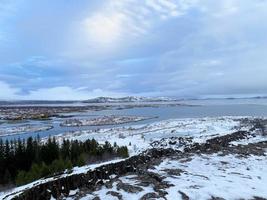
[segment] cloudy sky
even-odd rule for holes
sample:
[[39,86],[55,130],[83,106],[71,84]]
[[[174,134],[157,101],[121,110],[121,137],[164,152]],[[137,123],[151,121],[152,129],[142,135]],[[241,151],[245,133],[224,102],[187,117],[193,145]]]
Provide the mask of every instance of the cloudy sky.
[[0,0],[0,99],[85,99],[98,96],[123,96],[128,95],[151,96],[200,97],[209,96],[244,96],[263,95],[267,94],[267,0],[141,0],[43,0]]

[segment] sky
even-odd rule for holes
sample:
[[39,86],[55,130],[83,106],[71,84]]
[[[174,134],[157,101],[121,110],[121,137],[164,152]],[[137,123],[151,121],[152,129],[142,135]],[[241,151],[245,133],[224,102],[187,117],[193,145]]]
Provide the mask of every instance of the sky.
[[119,97],[124,96],[168,96],[181,98],[246,96],[267,95],[267,0],[141,0],[42,0],[0,0],[0,99],[5,100],[77,100],[105,96]]

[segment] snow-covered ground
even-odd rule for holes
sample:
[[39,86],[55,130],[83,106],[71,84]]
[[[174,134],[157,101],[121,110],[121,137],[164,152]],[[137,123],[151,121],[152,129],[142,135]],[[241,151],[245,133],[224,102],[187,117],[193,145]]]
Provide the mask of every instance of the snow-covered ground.
[[[163,181],[170,185],[165,190],[167,199],[186,199],[187,197],[191,199],[210,199],[213,197],[220,197],[226,199],[252,199],[258,196],[263,198],[267,198],[267,191],[265,187],[267,184],[267,154],[260,156],[250,155],[246,157],[237,156],[233,154],[221,155],[217,153],[211,154],[197,154],[191,155],[185,159],[177,159],[167,158],[163,159],[161,163],[148,170],[163,177]],[[179,142],[191,143],[204,143],[209,139],[219,136],[227,135],[240,130],[250,131],[252,127],[251,123],[242,123],[243,117],[217,117],[213,118],[198,118],[174,119],[156,122],[150,124],[129,126],[106,129],[82,131],[78,131],[59,135],[56,137],[60,142],[64,139],[75,139],[83,141],[87,139],[94,139],[101,143],[108,141],[112,143],[116,142],[119,145],[125,145],[129,148],[130,156],[136,155],[150,148],[174,148],[183,151],[183,145]],[[95,191],[78,197],[82,199],[92,199],[97,196],[101,199],[118,199],[118,194],[121,199],[139,199],[147,197],[162,199],[158,192],[152,185],[142,185],[140,181],[134,174],[121,177],[117,177],[110,187],[103,186]],[[251,135],[247,138],[229,143],[234,146],[242,144],[244,145],[261,141],[267,141],[267,136],[261,134]],[[55,178],[49,178],[36,181],[27,185],[20,187],[6,193],[0,192],[0,199],[11,193],[18,194],[27,188],[30,188],[36,185],[53,180]],[[111,162],[118,162],[122,160],[115,160],[115,161],[75,168],[71,174],[65,174],[60,177],[77,174],[85,173],[89,170]],[[132,185],[138,191],[134,192],[128,192],[119,185],[122,183]],[[76,199],[79,190],[72,190],[67,200]],[[177,142],[177,138],[182,138],[182,141]],[[178,172],[179,173],[170,173],[171,170]],[[7,198],[5,199],[11,199],[12,195]]]
[[105,129],[93,130],[78,131],[62,134],[56,136],[59,141],[61,141],[64,139],[75,139],[83,141],[87,139],[94,139],[101,143],[103,143],[108,140],[111,144],[115,142],[120,146],[127,145],[131,156],[139,153],[147,149],[152,147],[150,144],[156,141],[167,138],[178,137],[188,137],[193,138],[193,142],[204,142],[208,139],[215,136],[228,134],[241,129],[247,130],[249,127],[240,127],[240,120],[243,118],[237,117],[216,117],[214,118],[197,118],[177,119],[173,119],[151,123],[151,124],[129,126]]
[[[183,199],[177,196],[179,190],[184,193],[191,199],[205,200],[214,197],[218,197],[226,199],[252,199],[257,196],[267,198],[267,192],[266,188],[267,182],[267,161],[266,156],[250,156],[246,158],[242,157],[238,157],[234,155],[220,156],[216,154],[211,155],[201,155],[193,157],[187,161],[175,160],[171,160],[167,159],[154,169],[150,170],[166,177],[164,180],[169,182],[174,185],[166,190],[168,192],[167,199]],[[182,171],[180,176],[170,175],[165,172],[169,169],[178,169]]]
[[[118,182],[115,182],[110,189],[104,186],[99,190],[90,194],[87,195],[81,198],[81,200],[85,200],[92,199],[96,196],[97,196],[101,199],[106,200],[116,200],[119,199],[115,197],[110,194],[110,192],[114,192],[115,191],[119,193],[121,195],[122,199],[129,200],[138,199],[142,198],[145,194],[154,192],[153,188],[151,187],[147,187],[137,186],[138,182],[138,181],[135,180],[136,176],[131,175],[127,176],[126,176],[119,178]],[[129,192],[122,190],[124,189],[119,189],[119,186],[120,182],[124,182],[123,183],[128,185],[128,184],[137,188],[139,188],[135,190],[139,192]],[[70,198],[67,200],[71,200]]]
[[0,190],[0,199],[6,200],[10,200],[14,197],[20,194],[25,190],[41,184],[44,183],[60,178],[73,175],[76,174],[80,174],[88,172],[89,170],[93,170],[96,168],[107,164],[119,162],[125,160],[123,159],[115,159],[115,160],[104,162],[101,163],[88,165],[80,167],[74,167],[70,173],[67,170],[65,174],[55,177],[48,178],[44,178],[33,182],[26,185],[15,188],[8,191],[5,191],[1,192]]
[[250,143],[256,143],[260,142],[265,141],[267,140],[266,136],[263,136],[259,134],[260,135],[249,135],[248,138],[237,141],[234,141],[229,144],[236,145],[246,145]]
[[[175,160],[167,159],[153,169],[149,169],[149,171],[159,175],[171,186],[165,189],[166,194],[165,198],[160,197],[153,184],[146,186],[142,186],[142,183],[137,176],[131,175],[121,177],[113,183],[111,187],[102,186],[99,190],[82,197],[81,199],[92,199],[97,196],[101,199],[115,200],[119,199],[111,194],[121,195],[122,199],[138,200],[147,195],[154,196],[158,199],[179,200],[187,199],[196,200],[205,200],[214,198],[231,200],[232,199],[252,199],[255,197],[267,198],[267,192],[266,188],[267,180],[267,161],[266,156],[250,156],[246,158],[238,157],[233,155],[219,156],[218,154],[208,155],[203,155],[193,156],[192,158],[188,159]],[[121,181],[125,184],[129,184],[134,187],[140,188],[134,192],[127,192],[119,188],[118,185]],[[74,199],[70,197],[65,199],[71,200]]]

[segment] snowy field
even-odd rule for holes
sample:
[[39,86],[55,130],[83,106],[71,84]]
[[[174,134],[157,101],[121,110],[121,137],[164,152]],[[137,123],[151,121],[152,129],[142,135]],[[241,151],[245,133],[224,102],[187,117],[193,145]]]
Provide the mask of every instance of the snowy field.
[[[253,197],[258,196],[267,198],[267,192],[266,188],[267,180],[267,161],[266,156],[250,156],[246,158],[238,157],[233,155],[221,156],[217,154],[211,155],[203,155],[195,156],[188,160],[171,160],[167,159],[154,169],[150,171],[167,177],[164,180],[169,182],[174,185],[166,190],[168,192],[167,199],[177,199],[177,192],[181,192],[187,195],[191,199],[198,199],[200,200],[211,199],[211,197],[218,197],[226,199],[253,199]],[[165,172],[170,169],[178,169],[182,171],[180,176],[170,175]],[[179,199],[181,199],[181,195]]]
[[[115,142],[120,146],[126,145],[129,149],[130,155],[134,155],[140,153],[148,148],[152,148],[151,143],[164,139],[169,139],[173,137],[183,137],[192,138],[192,142],[204,142],[208,139],[215,136],[228,134],[241,129],[247,130],[250,127],[241,127],[239,120],[244,119],[239,117],[221,117],[217,118],[197,118],[177,119],[173,119],[142,125],[137,125],[106,129],[78,131],[57,135],[56,137],[60,142],[64,139],[76,140],[84,141],[88,139],[94,139],[101,143],[108,141],[112,144]],[[165,148],[170,147],[166,144]]]
[[[155,199],[181,200],[185,199],[200,200],[205,200],[215,198],[223,198],[228,200],[235,199],[252,199],[258,196],[267,198],[267,192],[266,188],[267,180],[267,161],[266,156],[251,156],[247,158],[242,158],[231,155],[225,156],[221,156],[214,154],[209,156],[205,155],[194,156],[189,159],[177,160],[165,159],[160,165],[148,170],[165,178],[162,180],[172,185],[164,191],[168,194],[162,199],[155,190],[155,186],[152,184],[145,187],[136,175],[130,175],[121,177],[112,184],[112,187],[108,188],[104,186],[99,190],[87,195],[82,198],[83,200],[92,199],[97,196],[102,200],[114,200],[119,199],[114,195],[120,195],[122,199],[138,200],[145,196],[155,197]],[[119,188],[118,186],[121,182],[136,187],[136,191],[127,192],[124,190]],[[75,198],[69,197],[68,200],[71,200]],[[72,193],[74,194],[78,193],[78,190]]]
[[[191,199],[196,200],[217,198],[232,199],[252,199],[255,197],[267,198],[267,191],[265,187],[267,184],[267,153],[264,155],[250,155],[245,157],[232,154],[224,155],[219,155],[219,153],[207,154],[195,154],[190,156],[186,159],[165,158],[159,164],[152,167],[148,171],[162,177],[164,183],[165,181],[168,187],[164,188],[165,195],[165,199]],[[59,135],[56,137],[60,142],[64,139],[75,139],[83,141],[87,139],[94,139],[101,143],[108,141],[112,143],[116,142],[119,145],[124,145],[128,146],[130,152],[130,156],[136,155],[150,148],[171,148],[182,151],[184,150],[185,144],[204,143],[209,139],[220,136],[227,135],[240,130],[254,132],[254,136],[250,135],[245,139],[230,142],[230,146],[246,145],[252,143],[267,141],[267,135],[258,134],[256,130],[251,131],[252,126],[251,123],[241,123],[248,118],[241,117],[216,117],[214,118],[200,118],[174,119],[162,121],[144,125],[139,125],[120,127],[115,128],[72,132]],[[116,178],[110,187],[104,186],[95,191],[81,195],[79,189],[71,191],[68,200],[77,199],[92,199],[96,197],[103,199],[164,199],[155,188],[152,184],[145,185],[136,175],[127,175]],[[17,195],[26,189],[54,179],[49,177],[24,186],[16,188],[11,191],[0,193],[0,199],[12,199],[13,195]],[[81,167],[75,167],[71,173],[62,175],[61,177],[77,174],[85,173],[99,166],[113,162],[118,162],[122,160],[114,160],[114,161]],[[182,142],[175,142],[178,138],[183,139]],[[125,186],[130,187],[131,191],[125,190]]]

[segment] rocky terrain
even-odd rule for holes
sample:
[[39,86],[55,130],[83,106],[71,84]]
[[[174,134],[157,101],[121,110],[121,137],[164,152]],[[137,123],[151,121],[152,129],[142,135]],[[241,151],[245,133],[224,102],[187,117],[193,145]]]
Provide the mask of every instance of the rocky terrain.
[[[267,183],[267,134],[266,130],[267,120],[263,119],[245,118],[234,118],[230,128],[224,129],[221,128],[221,135],[219,132],[218,123],[209,119],[202,119],[202,125],[206,131],[201,133],[202,137],[192,134],[189,136],[182,136],[157,138],[150,143],[150,148],[125,160],[119,160],[93,166],[84,167],[76,170],[68,174],[64,174],[27,185],[5,194],[0,194],[3,199],[92,199],[169,199],[256,199],[267,199],[267,192],[265,188]],[[207,129],[207,121],[214,125],[214,134],[209,133]],[[181,123],[180,127],[176,127],[176,131],[178,131],[187,123]],[[220,120],[227,122],[227,118],[221,118]],[[176,132],[172,126],[171,132]],[[150,126],[155,129],[156,124]]]

